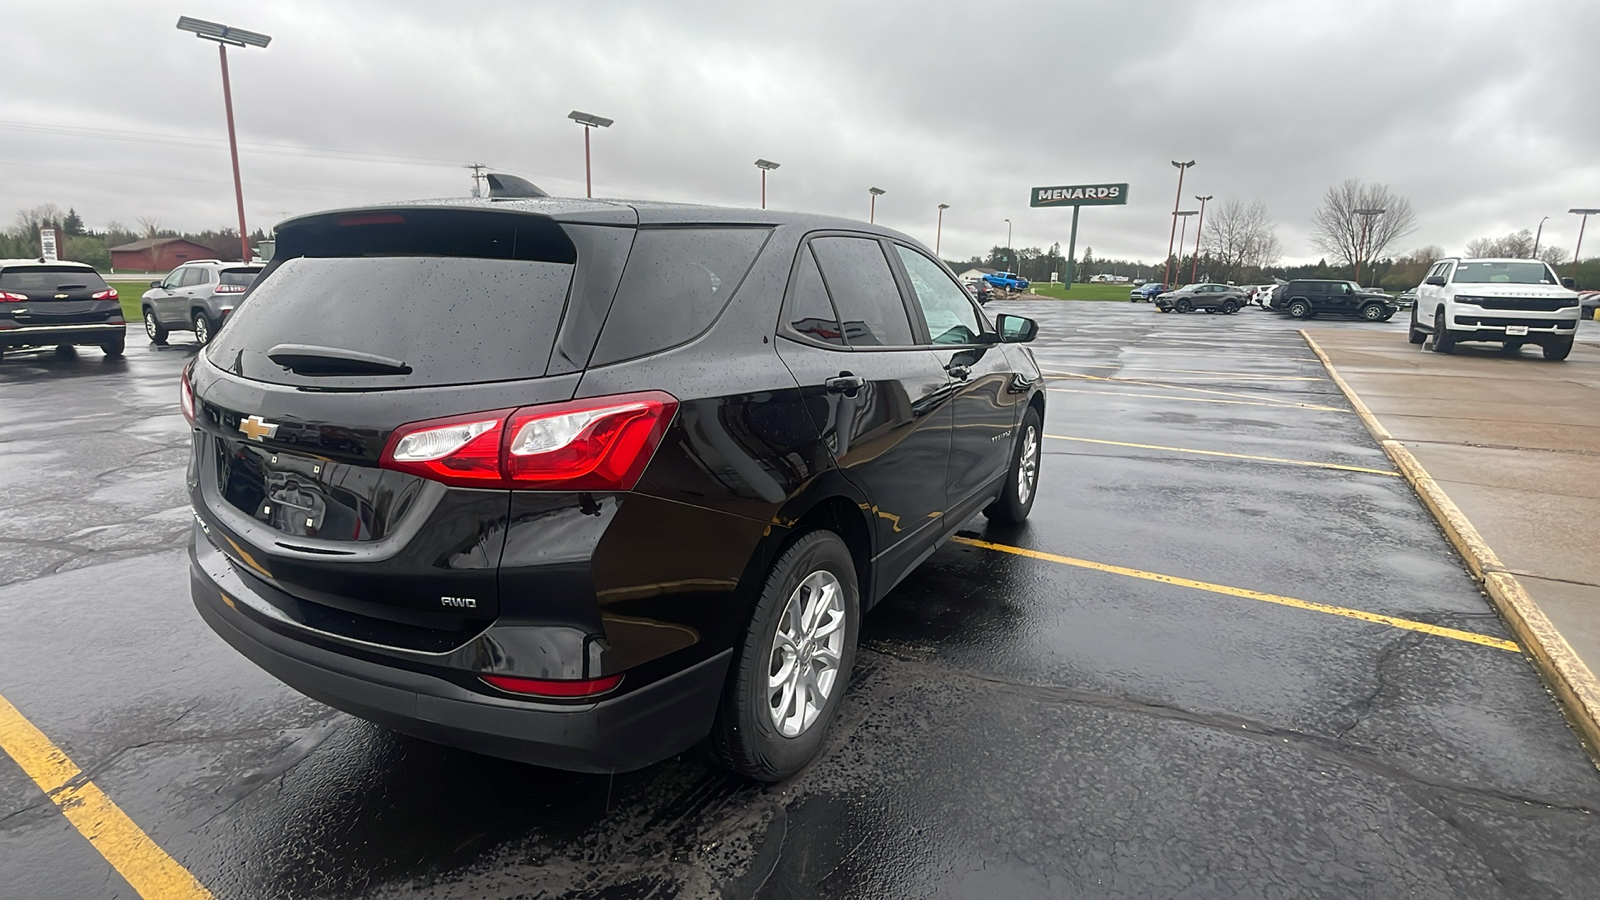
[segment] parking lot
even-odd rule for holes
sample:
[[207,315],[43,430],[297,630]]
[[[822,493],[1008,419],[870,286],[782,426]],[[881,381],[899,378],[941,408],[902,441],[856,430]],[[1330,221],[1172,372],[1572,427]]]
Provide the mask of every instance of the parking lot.
[[[1145,304],[1002,301],[988,307],[1038,318],[1037,358],[1051,380],[1039,501],[1027,526],[999,529],[978,516],[867,616],[851,692],[821,760],[791,782],[764,788],[723,773],[697,752],[614,778],[538,770],[398,736],[298,696],[220,642],[195,614],[188,593],[187,427],[177,408],[177,374],[196,349],[185,338],[159,350],[131,337],[126,360],[104,361],[98,351],[9,355],[0,368],[0,620],[0,694],[149,838],[149,878],[170,856],[216,897],[1557,897],[1600,896],[1600,777],[1535,673],[1435,525],[1288,320],[1252,308],[1233,316],[1159,315]],[[131,877],[113,870],[17,764],[0,760],[0,896],[137,897]],[[1404,315],[1389,323],[1319,322],[1318,327],[1383,330],[1404,343]]]

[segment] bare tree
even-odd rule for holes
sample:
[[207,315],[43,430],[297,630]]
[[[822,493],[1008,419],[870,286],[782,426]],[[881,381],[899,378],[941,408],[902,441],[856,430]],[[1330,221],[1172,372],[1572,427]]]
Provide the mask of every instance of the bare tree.
[[19,210],[16,216],[19,229],[24,233],[31,236],[36,234],[41,226],[58,223],[63,219],[63,213],[55,203],[44,203],[31,208]]
[[[1416,229],[1416,215],[1407,199],[1391,192],[1385,184],[1365,184],[1358,179],[1348,179],[1329,188],[1321,206],[1314,215],[1313,242],[1317,248],[1345,265],[1354,265],[1357,260],[1368,261],[1376,259],[1397,240]],[[1357,211],[1381,209],[1383,213],[1367,216]]]
[[1469,257],[1532,258],[1535,238],[1531,231],[1524,229],[1500,238],[1479,238],[1468,243],[1466,252]]
[[1539,253],[1537,258],[1553,267],[1558,267],[1570,263],[1571,259],[1565,249],[1558,246],[1545,246]]
[[1427,245],[1412,250],[1402,255],[1395,260],[1397,264],[1414,265],[1426,268],[1431,266],[1434,262],[1446,256],[1445,250],[1437,245]]
[[1247,268],[1261,268],[1275,264],[1281,255],[1281,246],[1276,236],[1276,227],[1264,203],[1257,201],[1246,203],[1237,199],[1229,199],[1218,205],[1215,212],[1207,217],[1202,243],[1203,252],[1210,257],[1217,279],[1237,279]]
[[144,216],[137,219],[141,234],[146,238],[157,238],[160,234],[160,223],[159,219],[152,217]]

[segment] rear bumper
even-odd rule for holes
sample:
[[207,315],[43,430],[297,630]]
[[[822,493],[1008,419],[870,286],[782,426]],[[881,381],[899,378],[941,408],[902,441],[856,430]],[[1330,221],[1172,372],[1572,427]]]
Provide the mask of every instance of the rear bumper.
[[267,603],[230,583],[227,595],[196,558],[191,546],[191,595],[200,615],[219,636],[261,668],[307,696],[351,714],[426,740],[505,759],[580,772],[620,772],[641,768],[688,749],[709,734],[732,655],[731,649],[638,689],[592,703],[576,705],[544,703],[476,693],[442,677],[329,650],[265,626],[245,610]]
[[72,325],[34,325],[0,328],[0,346],[41,346],[71,344],[78,345],[96,345],[126,334],[125,322]]

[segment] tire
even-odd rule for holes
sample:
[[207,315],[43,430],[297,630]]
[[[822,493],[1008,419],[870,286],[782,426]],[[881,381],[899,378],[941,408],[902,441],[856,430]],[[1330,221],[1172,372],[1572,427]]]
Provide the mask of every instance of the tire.
[[119,335],[114,338],[101,343],[100,347],[107,358],[119,358],[123,356],[125,351],[125,343],[126,339],[125,335]]
[[1446,326],[1444,307],[1442,305],[1435,313],[1433,337],[1433,348],[1434,352],[1445,354],[1453,353],[1456,345],[1455,339],[1450,334]]
[[1561,361],[1566,359],[1573,348],[1575,338],[1570,337],[1547,343],[1542,345],[1543,358],[1548,361]]
[[1172,306],[1176,311],[1182,313],[1187,313],[1193,310],[1193,304],[1187,299],[1180,299]]
[[1410,321],[1408,329],[1408,343],[1415,345],[1420,345],[1424,344],[1427,338],[1427,334],[1419,330],[1417,318],[1417,311],[1414,305],[1411,311]]
[[159,345],[166,345],[169,333],[168,329],[159,323],[152,309],[146,307],[143,312],[143,320],[145,332],[152,344]]
[[209,317],[202,311],[196,310],[193,315],[192,324],[196,342],[203,347],[208,345],[214,333],[215,328]]
[[[847,687],[855,653],[860,619],[860,600],[854,560],[843,540],[830,530],[818,529],[802,533],[773,563],[734,661],[712,733],[712,751],[725,767],[760,782],[779,782],[796,774],[817,756]],[[796,682],[806,671],[813,674],[807,698],[817,689],[825,696],[820,706],[810,702],[803,709],[796,704]],[[801,613],[809,602],[823,605],[822,613],[807,623]],[[773,696],[785,704],[777,708],[794,714],[788,717],[774,715]],[[781,675],[787,668],[792,673],[773,688],[773,675]],[[829,628],[823,641],[817,641],[817,628]],[[804,635],[798,643],[789,637],[797,632]],[[788,700],[783,699],[783,688],[788,687]]]
[[1286,311],[1290,317],[1298,319],[1308,319],[1312,317],[1312,308],[1308,301],[1301,299],[1297,299],[1290,302],[1286,308]]
[[1019,524],[1027,519],[1038,492],[1038,476],[1042,451],[1042,424],[1038,412],[1030,407],[1025,413],[1020,425],[1001,495],[984,510],[985,516],[992,521],[1005,524]]
[[1386,322],[1392,319],[1395,313],[1395,310],[1386,310],[1383,316],[1377,321]]
[[1364,320],[1376,322],[1385,320],[1387,309],[1383,304],[1377,303],[1370,303],[1360,307],[1359,314]]
[[1510,355],[1520,354],[1524,342],[1518,341],[1507,341],[1501,344],[1501,352]]
[[1220,312],[1226,315],[1234,314],[1238,309],[1237,304],[1231,300],[1226,300],[1221,305]]
[[1207,307],[1203,309],[1203,313],[1209,314],[1213,314],[1217,312],[1217,309],[1213,307]]

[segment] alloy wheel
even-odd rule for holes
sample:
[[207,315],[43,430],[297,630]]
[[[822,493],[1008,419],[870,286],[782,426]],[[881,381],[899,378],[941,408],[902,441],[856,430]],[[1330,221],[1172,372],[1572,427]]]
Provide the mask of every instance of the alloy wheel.
[[1019,502],[1026,506],[1035,488],[1037,478],[1039,441],[1036,429],[1030,425],[1025,431],[1021,443],[1017,482],[1017,493]]
[[194,321],[194,331],[197,342],[203,346],[209,343],[211,336],[209,328],[209,322],[207,318],[204,314],[197,314]]
[[768,711],[774,726],[785,737],[798,737],[815,723],[839,680],[845,637],[845,606],[844,589],[837,577],[825,569],[818,569],[802,580],[790,596],[780,619],[771,650],[768,680]]
[[144,314],[144,326],[147,336],[151,341],[156,342],[160,341],[159,332],[159,327],[152,311],[146,310]]

